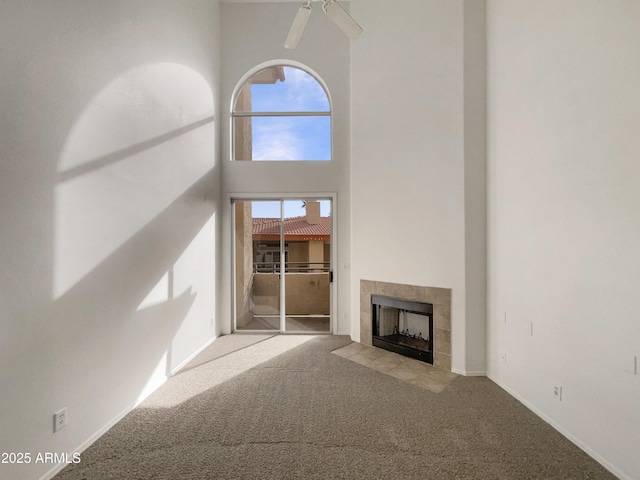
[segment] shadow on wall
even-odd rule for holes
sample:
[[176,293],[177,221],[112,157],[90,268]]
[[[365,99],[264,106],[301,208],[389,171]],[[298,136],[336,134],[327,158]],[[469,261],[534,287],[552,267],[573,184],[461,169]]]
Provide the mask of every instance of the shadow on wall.
[[[2,308],[0,350],[0,382],[3,386],[2,451],[72,451],[151,389],[186,356],[214,334],[210,322],[215,306],[215,257],[218,166],[215,162],[214,96],[210,77],[214,70],[208,50],[212,42],[208,20],[176,3],[139,2],[82,5],[72,2],[8,7],[7,16],[15,21],[15,30],[6,22],[20,55],[2,55],[11,77],[0,82],[12,94],[7,109],[8,126],[1,135],[11,141],[0,147],[3,173],[0,177],[3,223],[0,259],[0,301]],[[52,412],[66,406],[73,421],[55,438],[50,430]],[[155,288],[164,281],[167,289]]]
[[[87,340],[86,331],[70,328],[70,334],[61,339],[63,351],[75,351],[74,357],[87,359],[86,363],[68,365],[71,372],[81,376],[88,366],[99,371],[106,355],[114,374],[125,368],[130,373],[112,381],[125,394],[146,384],[143,395],[172,371],[172,341],[196,300],[188,266],[179,260],[199,235],[209,236],[214,231],[215,215],[211,204],[206,202],[207,191],[214,182],[213,147],[215,137],[212,92],[206,81],[193,69],[174,63],[155,63],[136,67],[117,77],[98,93],[79,117],[66,140],[58,165],[58,182],[55,187],[53,297],[58,314],[54,318],[77,320],[94,335]],[[169,272],[165,298],[155,288]],[[88,395],[97,385],[87,382],[81,386]],[[213,260],[208,268],[214,270]]]
[[[147,384],[159,364],[166,364],[160,375],[169,375],[171,370],[171,343],[194,303],[198,294],[189,283],[186,271],[182,283],[174,277],[167,287],[165,299],[158,292],[149,307],[150,294],[167,273],[180,267],[180,260],[194,240],[204,233],[203,241],[208,242],[215,217],[208,204],[193,206],[188,199],[202,198],[209,189],[212,173],[204,176],[167,208],[100,262],[72,288],[54,302],[53,318],[58,319],[59,326],[67,332],[58,345],[62,351],[71,352],[71,359],[82,358],[82,362],[73,361],[64,367],[67,374],[76,378],[88,378],[81,386],[89,399],[91,392],[105,384],[104,376],[87,375],[90,371],[103,372],[105,361],[111,364],[110,370],[115,377],[106,381],[126,392],[136,389]],[[117,373],[126,369],[127,375]],[[212,269],[216,266],[212,263],[207,269]]]
[[212,93],[204,79],[191,69],[178,64],[158,63],[137,67],[121,75],[94,97],[77,121],[67,139],[58,164],[59,180],[55,188],[55,227],[54,298],[61,296],[109,254],[168,206],[212,167],[212,146],[215,137]]

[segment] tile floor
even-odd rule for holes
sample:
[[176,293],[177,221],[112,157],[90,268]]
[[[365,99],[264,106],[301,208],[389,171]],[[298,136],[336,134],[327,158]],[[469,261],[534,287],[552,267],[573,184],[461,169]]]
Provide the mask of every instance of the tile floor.
[[337,355],[398,379],[402,380],[435,393],[441,393],[458,375],[441,369],[420,361],[378,348],[354,342],[346,346],[331,352]]
[[[330,316],[320,316],[306,315],[304,316],[286,316],[285,321],[285,326],[287,333],[298,333],[302,332],[306,333],[310,332],[317,333],[330,333]],[[275,334],[280,333],[280,317],[276,315],[256,315],[245,325],[236,329],[240,332],[246,332],[261,331],[259,332],[271,331]]]

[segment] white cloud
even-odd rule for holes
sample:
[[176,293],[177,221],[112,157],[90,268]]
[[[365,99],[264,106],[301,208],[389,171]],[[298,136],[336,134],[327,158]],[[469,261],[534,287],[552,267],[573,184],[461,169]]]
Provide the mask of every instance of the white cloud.
[[288,95],[289,99],[296,110],[317,111],[323,111],[328,110],[329,106],[328,98],[326,93],[318,81],[312,76],[306,72],[300,69],[291,67],[285,67],[285,82],[288,86]]
[[281,121],[281,119],[274,118],[269,120],[269,123],[263,122],[255,123],[253,129],[253,160],[299,160],[303,151],[303,139],[294,134],[292,127]]

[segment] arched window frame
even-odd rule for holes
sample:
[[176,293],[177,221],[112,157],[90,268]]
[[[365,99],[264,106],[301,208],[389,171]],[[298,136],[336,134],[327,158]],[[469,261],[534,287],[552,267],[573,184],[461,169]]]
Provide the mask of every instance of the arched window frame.
[[[241,118],[272,117],[329,117],[330,121],[330,134],[329,138],[330,146],[330,158],[325,160],[316,159],[312,160],[295,160],[271,159],[267,161],[285,161],[289,162],[306,161],[320,161],[324,162],[333,160],[333,105],[329,89],[323,79],[312,69],[302,63],[289,60],[278,59],[262,63],[249,70],[239,81],[234,89],[231,100],[230,111],[230,161],[243,161],[237,160],[236,149],[236,119]],[[292,111],[260,112],[236,110],[235,107],[240,93],[247,82],[256,74],[261,71],[272,67],[290,67],[300,69],[312,77],[322,88],[327,97],[329,107],[329,111]]]

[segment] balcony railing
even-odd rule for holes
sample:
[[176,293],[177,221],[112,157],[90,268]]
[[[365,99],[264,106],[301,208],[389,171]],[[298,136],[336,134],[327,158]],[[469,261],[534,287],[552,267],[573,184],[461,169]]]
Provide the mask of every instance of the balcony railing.
[[[328,273],[330,270],[330,262],[285,262],[285,273]],[[259,262],[253,264],[253,273],[280,273],[281,267],[281,262]]]

